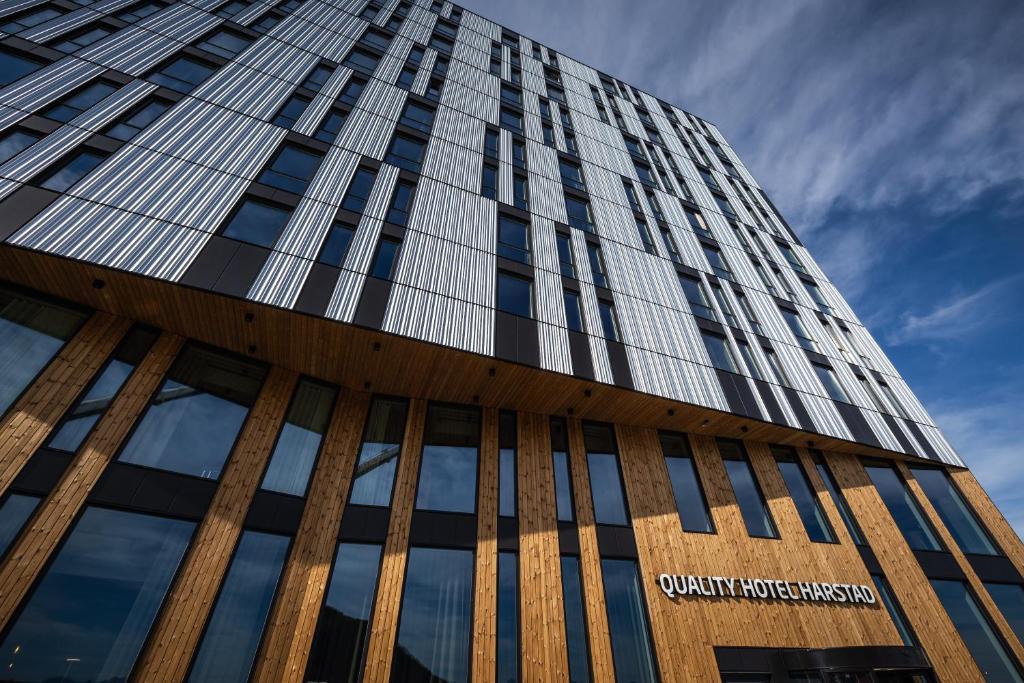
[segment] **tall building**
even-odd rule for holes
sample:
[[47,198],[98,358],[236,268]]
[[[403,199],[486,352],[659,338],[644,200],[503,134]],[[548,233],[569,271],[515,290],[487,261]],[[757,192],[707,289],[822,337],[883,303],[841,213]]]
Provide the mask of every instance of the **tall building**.
[[721,681],[920,682],[1021,681],[1024,656],[1024,547],[880,348],[713,124],[457,6],[437,0],[190,0],[2,0],[0,15],[0,681],[154,681],[581,682]]

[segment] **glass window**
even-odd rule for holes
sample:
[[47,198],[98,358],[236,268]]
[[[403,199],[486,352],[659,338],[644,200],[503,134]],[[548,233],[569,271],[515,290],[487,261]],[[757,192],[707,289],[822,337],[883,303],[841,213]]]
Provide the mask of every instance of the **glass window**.
[[406,90],[411,90],[417,74],[416,68],[409,66],[405,66],[399,73],[396,83],[397,86]]
[[454,42],[451,40],[435,33],[431,38],[429,45],[442,53],[451,54],[454,48]]
[[64,343],[75,334],[87,316],[84,312],[49,303],[0,287],[0,416],[5,413],[29,384],[60,350]]
[[954,626],[987,681],[991,683],[1022,682],[1022,678],[1013,660],[965,583],[961,581],[932,579],[931,584]]
[[825,299],[820,289],[816,283],[801,279],[802,284],[810,297],[818,307],[820,311],[829,315],[836,315],[833,309]]
[[11,545],[35,510],[42,498],[36,496],[11,493],[0,505],[0,558],[4,557]]
[[587,454],[588,468],[596,522],[600,524],[625,525],[629,524],[625,495],[622,483],[615,440],[611,427],[605,425],[583,424],[584,441]]
[[542,132],[543,136],[544,144],[550,146],[555,146],[554,131],[553,127],[549,124],[545,123],[542,126]]
[[858,545],[864,545],[865,541],[845,498],[840,491],[827,465],[819,459],[815,465],[821,479],[832,498],[854,543]]
[[441,404],[432,404],[428,407],[416,502],[416,509],[449,512],[475,513],[478,454],[480,437],[480,412],[474,408]]
[[367,83],[366,80],[357,76],[353,76],[347,81],[338,98],[338,102],[354,107]]
[[825,514],[795,453],[790,449],[772,446],[771,450],[777,461],[778,466],[799,516],[811,541],[816,542],[835,542],[834,534]]
[[370,406],[349,500],[350,504],[381,506],[389,506],[406,421],[407,403],[401,399],[376,398]]
[[392,278],[400,249],[401,245],[401,241],[392,237],[382,236],[378,243],[376,252],[370,270],[369,275],[376,278],[388,280]]
[[244,198],[241,204],[220,234],[226,237],[268,248],[273,247],[291,216],[291,211],[279,205],[266,203],[252,198]]
[[661,233],[665,247],[672,261],[678,264],[682,264],[683,261],[677,245],[672,234],[668,228],[662,227]]
[[497,158],[499,154],[498,150],[499,146],[499,135],[498,131],[489,128],[485,130],[484,155],[490,157]]
[[749,535],[756,537],[774,538],[778,535],[766,503],[751,466],[741,445],[737,442],[718,439],[718,447]]
[[321,154],[287,142],[277,153],[268,168],[263,171],[257,180],[262,183],[287,191],[299,194],[303,193],[316,173],[323,158]]
[[848,396],[840,383],[836,374],[833,368],[817,363],[811,363],[819,379],[822,383],[830,397],[834,400],[846,403],[850,403]]
[[583,598],[583,589],[578,557],[562,555],[560,560],[562,581],[563,603],[565,614],[566,636],[569,667],[569,683],[590,683],[590,658]]
[[24,129],[14,129],[0,137],[0,163],[4,163],[32,145],[43,137],[40,133]]
[[499,122],[501,127],[519,134],[523,134],[523,118],[521,113],[506,107],[502,107],[500,111]]
[[46,5],[40,8],[31,10],[27,12],[16,14],[12,17],[6,19],[0,26],[0,32],[7,33],[17,33],[23,30],[37,26],[49,20],[63,15],[65,12],[49,5]]
[[[724,292],[723,288],[718,285],[714,284],[711,287],[713,294],[720,308],[727,323],[734,327],[739,327],[738,322],[734,314],[731,306]],[[750,362],[751,367],[756,369],[756,364]],[[759,377],[759,373],[754,375]]]
[[166,6],[161,2],[152,0],[133,5],[116,15],[117,18],[130,23],[139,21],[159,11]]
[[885,465],[869,465],[864,468],[910,547],[915,550],[928,550],[939,551],[943,549],[930,525],[903,480],[892,467]]
[[300,86],[312,91],[320,91],[334,72],[334,68],[322,63],[316,66],[309,74]]
[[[892,407],[896,414],[898,416],[906,420],[910,419],[891,387],[886,383],[882,381],[878,382],[880,388]],[[862,356],[860,357],[863,359],[866,357]]]
[[635,218],[635,224],[641,241],[646,252],[653,255],[657,255],[657,251],[650,233],[649,228],[646,222]]
[[1024,641],[1024,585],[984,582],[985,588],[1019,640]]
[[62,162],[60,166],[50,172],[40,184],[44,188],[57,192],[65,192],[73,186],[104,161],[106,154],[89,150],[81,150]]
[[249,37],[224,29],[220,29],[210,36],[198,43],[198,47],[202,48],[210,52],[218,55],[226,59],[231,59],[247,47],[253,41]]
[[148,80],[158,84],[183,93],[189,93],[216,71],[214,67],[189,57],[179,57],[148,76]]
[[635,189],[631,181],[625,178],[622,179],[623,186],[627,199],[629,205],[633,211],[642,212],[642,210]]
[[563,295],[566,314],[567,328],[572,331],[580,332],[584,332],[583,320],[579,293],[568,289],[563,289]]
[[935,508],[943,522],[962,551],[971,554],[996,555],[1000,553],[967,503],[961,495],[945,471],[935,468],[910,468],[928,499]]
[[491,163],[485,162],[482,167],[481,192],[482,196],[492,199],[497,199],[498,173],[498,167]]
[[167,110],[172,104],[161,99],[151,99],[115,123],[105,131],[106,135],[122,141],[130,140],[148,126]]
[[500,98],[505,101],[520,107],[522,106],[522,91],[518,88],[513,87],[505,84],[501,84],[500,89]]
[[732,272],[720,251],[705,244],[701,244],[702,248],[710,266],[715,274],[719,277],[729,280],[733,278]]
[[701,329],[700,331],[703,342],[713,366],[718,369],[734,373],[738,373],[739,371],[727,339],[724,336]]
[[498,310],[524,317],[531,318],[533,314],[532,289],[532,280],[502,271],[497,272],[497,302],[496,306]]
[[581,165],[563,159],[559,159],[559,167],[561,179],[565,185],[583,191],[587,189],[583,178]]
[[685,531],[712,533],[714,529],[706,500],[686,436],[681,434],[660,433],[659,436],[669,475],[681,524]]
[[763,351],[777,383],[781,386],[786,387],[790,386],[788,378],[777,354],[769,347],[761,347]]
[[248,680],[287,554],[290,541],[290,537],[244,530],[200,643],[188,678],[189,682],[216,681],[222,683],[244,683]]
[[400,619],[391,676],[392,683],[427,680],[451,683],[468,683],[472,634],[472,614],[474,555],[472,551],[414,547],[409,549]]
[[364,209],[374,184],[377,175],[376,171],[364,168],[359,168],[354,175],[342,204],[342,209],[360,214]]
[[512,140],[512,163],[515,168],[522,169],[526,169],[526,148],[525,143],[521,140],[514,138]]
[[120,461],[212,479],[218,478],[251,406],[255,400],[266,372],[265,368],[249,361],[199,346],[187,346],[175,361],[119,457]]
[[579,150],[575,136],[570,132],[566,130],[562,130],[567,152],[575,156],[579,156]]
[[587,242],[588,259],[590,264],[594,284],[600,287],[607,288],[609,285],[604,262],[603,255],[599,246],[593,243]]
[[332,143],[336,138],[347,119],[347,113],[336,109],[329,111],[320,124],[314,134],[314,138],[326,143]]
[[555,487],[557,520],[571,522],[575,518],[569,460],[567,429],[565,421],[557,418],[552,418],[550,422],[552,451]]
[[379,62],[380,57],[362,48],[356,47],[349,54],[343,62],[343,65],[357,71],[372,74],[375,70]]
[[900,609],[884,576],[880,574],[870,574],[881,601],[884,605],[898,632],[904,645],[908,647],[913,647],[917,645],[916,640]]
[[392,38],[387,34],[381,31],[373,29],[368,29],[361,39],[362,42],[383,52],[387,52],[389,46]]
[[413,183],[403,180],[399,180],[395,187],[386,218],[386,221],[393,224],[403,226],[407,225],[416,187]]
[[339,543],[337,549],[324,603],[320,609],[306,670],[305,680],[335,683],[345,683],[359,680],[369,636],[370,626],[381,561],[381,546],[373,544]]
[[743,360],[746,365],[751,377],[758,380],[763,380],[763,375],[750,346],[744,341],[737,340],[736,345]]
[[498,219],[497,255],[527,264],[531,262],[530,253],[529,224],[525,222],[507,215],[499,214]]
[[22,681],[110,681],[127,679],[189,543],[195,524],[184,521],[88,506],[75,525],[6,634],[0,652],[14,654],[17,678]]
[[426,143],[402,134],[396,134],[392,140],[389,150],[385,158],[386,162],[415,173],[419,173],[426,149]]
[[562,233],[556,233],[556,243],[559,259],[560,271],[563,276],[571,278],[575,278],[576,276],[570,236]]
[[435,110],[412,101],[408,101],[401,117],[399,123],[416,129],[424,132],[429,133],[433,125],[435,114]]
[[734,294],[745,317],[753,332],[760,334],[762,330],[761,325],[747,297],[740,291],[734,289]]
[[513,205],[518,208],[524,210],[529,210],[529,192],[527,176],[517,173],[513,175]]
[[634,560],[602,559],[601,565],[615,673],[617,680],[638,683],[654,683],[658,680],[655,665],[642,588],[639,579],[637,564]]
[[250,25],[251,29],[259,33],[264,33],[268,31],[280,22],[281,16],[275,13],[268,12],[262,16],[254,23]]
[[499,516],[508,517],[515,517],[517,508],[516,491],[516,447],[517,443],[516,426],[516,416],[514,412],[502,411],[499,417],[499,427],[498,510]]
[[[800,317],[796,312],[786,308],[779,309],[795,337],[799,345],[803,348],[810,351],[817,352],[818,347],[815,341],[811,338]],[[850,402],[845,398],[843,399],[837,399],[846,402]]]
[[291,129],[296,123],[311,102],[309,98],[299,95],[292,95],[281,108],[273,121],[276,125]]
[[62,424],[51,436],[47,446],[53,449],[71,452],[76,452],[95,424],[110,406],[118,392],[137,364],[141,361],[156,338],[158,333],[152,329],[141,327],[135,327],[126,335],[101,373],[75,405],[64,417]]
[[602,326],[603,333],[606,339],[610,341],[620,341],[619,327],[613,303],[600,299],[598,301],[598,308]]
[[565,195],[566,208],[569,224],[587,232],[593,232],[593,223],[591,215],[589,202]]
[[497,572],[497,620],[496,649],[497,681],[501,683],[514,683],[519,681],[519,636],[518,559],[516,554],[511,552],[499,552]]
[[336,395],[336,389],[303,378],[298,384],[261,485],[262,489],[297,496],[304,495],[325,433],[328,426]]
[[717,317],[708,299],[702,282],[692,277],[680,274],[679,280],[687,300],[694,315],[700,317],[717,322]]
[[341,268],[344,262],[354,234],[355,228],[349,224],[336,221],[332,226],[321,250],[318,260],[322,263]]
[[104,81],[100,81],[90,85],[65,98],[43,111],[42,115],[50,119],[66,123],[77,117],[116,91],[117,87]]

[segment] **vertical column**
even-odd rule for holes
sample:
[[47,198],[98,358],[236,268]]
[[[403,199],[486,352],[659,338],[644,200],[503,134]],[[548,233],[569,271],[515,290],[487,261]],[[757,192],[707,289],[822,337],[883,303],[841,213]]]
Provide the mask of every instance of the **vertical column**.
[[537,414],[518,413],[518,506],[520,529],[520,597],[522,660],[522,681],[552,682],[568,680],[568,665],[559,545],[549,417]]
[[30,529],[21,537],[0,570],[0,585],[5,588],[0,595],[0,631],[5,627],[48,559],[76,517],[105,468],[118,450],[180,349],[183,340],[175,334],[163,333],[125,383],[111,405],[82,446],[58,484],[42,504],[32,520]]
[[940,680],[981,683],[984,679],[931,587],[920,566],[856,456],[829,452],[828,462],[845,497],[865,536],[929,658]]
[[87,321],[73,338],[69,340],[0,421],[0,494],[4,493],[36,450],[40,446],[104,363],[130,327],[131,321],[98,311]]
[[185,676],[192,655],[214,603],[223,576],[229,564],[246,515],[264,470],[266,461],[278,433],[298,378],[295,372],[273,367],[246,421],[207,513],[199,529],[133,674],[134,678],[141,681],[179,681]]
[[591,660],[592,673],[595,683],[614,682],[615,678],[601,569],[601,565],[586,455],[581,424],[578,419],[569,419],[568,424],[570,459],[579,535],[580,559]]
[[472,668],[473,680],[479,683],[493,683],[495,679],[497,620],[497,556],[498,472],[498,411],[488,407],[482,413],[481,445],[479,461],[477,519],[478,530],[475,562],[474,613]]
[[349,491],[369,402],[369,395],[342,390],[336,403],[290,557],[286,566],[261,650],[254,669],[253,681],[302,681],[337,544],[342,517]]
[[399,611],[404,581],[408,543],[421,455],[424,424],[426,413],[426,401],[413,399],[410,404],[393,496],[393,505],[380,573],[378,593],[373,616],[363,683],[385,683],[390,680],[393,650],[397,635]]

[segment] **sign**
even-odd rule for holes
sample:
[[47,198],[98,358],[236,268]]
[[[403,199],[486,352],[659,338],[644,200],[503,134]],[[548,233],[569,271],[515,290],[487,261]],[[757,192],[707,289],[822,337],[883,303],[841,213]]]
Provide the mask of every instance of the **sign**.
[[690,596],[816,602],[864,604],[875,604],[877,600],[871,588],[865,585],[790,581],[766,578],[743,578],[711,576],[676,575],[663,573],[656,578],[660,588],[670,600],[680,596]]

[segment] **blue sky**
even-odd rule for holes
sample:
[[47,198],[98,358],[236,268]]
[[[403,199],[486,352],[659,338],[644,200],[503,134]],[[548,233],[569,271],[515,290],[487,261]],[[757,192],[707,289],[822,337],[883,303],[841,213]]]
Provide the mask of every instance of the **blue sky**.
[[464,6],[715,122],[864,321],[1015,528],[1024,536],[1024,361],[1019,349],[1024,341],[1024,31],[1024,5],[1016,1],[823,3],[813,0],[708,3],[697,0],[520,0],[502,3],[466,0]]

